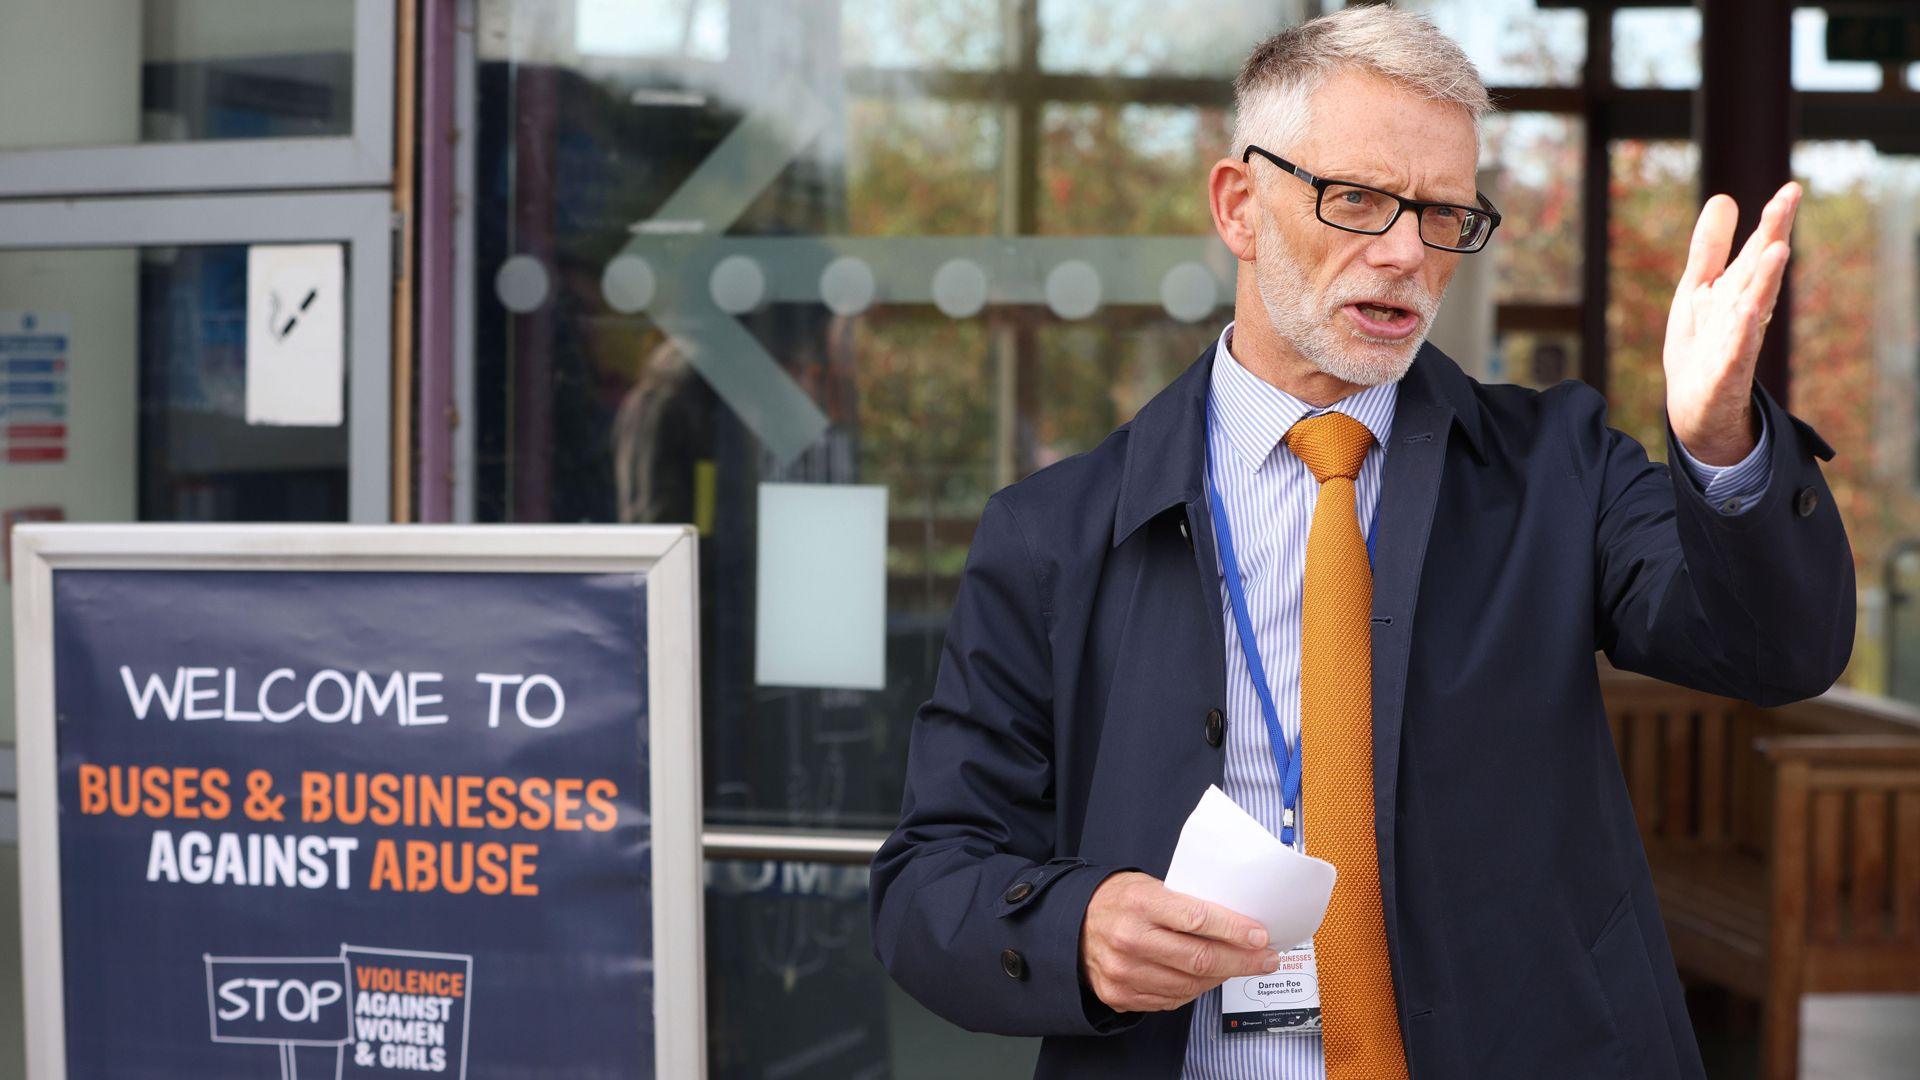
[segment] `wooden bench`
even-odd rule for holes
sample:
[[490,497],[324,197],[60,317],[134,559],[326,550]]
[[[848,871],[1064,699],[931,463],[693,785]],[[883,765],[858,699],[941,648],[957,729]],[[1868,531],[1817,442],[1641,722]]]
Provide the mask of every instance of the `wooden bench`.
[[1652,870],[1677,965],[1688,981],[1716,984],[1761,1003],[1763,1077],[1784,1080],[1798,1073],[1799,998],[1809,992],[1920,992],[1920,712],[1900,704],[1840,690],[1799,704],[1769,710],[1606,669],[1602,679],[1612,731]]

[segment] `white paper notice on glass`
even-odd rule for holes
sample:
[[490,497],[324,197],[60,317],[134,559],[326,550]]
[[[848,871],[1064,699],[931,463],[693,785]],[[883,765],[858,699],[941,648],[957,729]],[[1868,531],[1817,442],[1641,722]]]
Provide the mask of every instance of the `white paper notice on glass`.
[[344,248],[337,244],[255,245],[249,247],[245,373],[245,414],[249,425],[340,426],[344,420]]
[[1284,844],[1216,786],[1210,785],[1184,824],[1164,883],[1169,889],[1214,903],[1261,922],[1268,931],[1271,947],[1283,950],[1310,939],[1326,913],[1336,874],[1333,864],[1301,853]]
[[756,685],[868,690],[884,689],[887,489],[884,485],[765,483],[759,485],[754,667]]

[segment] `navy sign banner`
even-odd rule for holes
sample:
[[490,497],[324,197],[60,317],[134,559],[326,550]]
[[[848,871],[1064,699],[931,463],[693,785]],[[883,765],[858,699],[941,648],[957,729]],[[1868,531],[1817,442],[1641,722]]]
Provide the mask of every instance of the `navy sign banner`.
[[66,1076],[71,1077],[320,1077],[654,1076],[655,1058],[646,575],[638,573],[70,569],[50,577]]

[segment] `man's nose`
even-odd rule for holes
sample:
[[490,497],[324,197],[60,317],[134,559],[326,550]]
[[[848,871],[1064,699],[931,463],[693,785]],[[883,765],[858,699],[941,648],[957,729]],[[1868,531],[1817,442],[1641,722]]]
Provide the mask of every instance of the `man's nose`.
[[1386,232],[1374,237],[1368,246],[1366,255],[1370,265],[1396,268],[1404,272],[1410,272],[1419,268],[1424,259],[1425,248],[1419,235],[1419,219],[1416,213],[1409,211],[1402,213]]

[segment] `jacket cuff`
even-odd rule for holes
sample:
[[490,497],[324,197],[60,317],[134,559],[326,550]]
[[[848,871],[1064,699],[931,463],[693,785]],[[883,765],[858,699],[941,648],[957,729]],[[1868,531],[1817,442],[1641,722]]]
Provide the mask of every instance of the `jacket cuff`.
[[[1756,381],[1753,391],[1755,403],[1762,417],[1763,437],[1753,455],[1765,454],[1768,480],[1761,492],[1751,497],[1737,513],[1728,513],[1712,503],[1684,465],[1684,449],[1669,422],[1665,425],[1669,465],[1682,519],[1712,520],[1711,529],[1736,534],[1794,518],[1803,499],[1828,496],[1814,459],[1830,460],[1835,452],[1815,430],[1783,407]],[[1809,487],[1818,488],[1810,497],[1807,493]]]
[[[1676,502],[1675,524],[1694,597],[1750,690],[1742,696],[1763,707],[1799,700],[1825,692],[1843,672],[1852,652],[1856,623],[1855,579],[1852,555],[1834,498],[1818,466],[1835,451],[1809,424],[1787,411],[1763,388],[1756,389],[1768,422],[1772,477],[1767,488],[1746,511],[1734,515],[1719,513],[1679,470],[1671,469]],[[1668,425],[1669,445],[1677,441]]]
[[1728,515],[1742,513],[1752,508],[1769,485],[1772,471],[1771,425],[1766,404],[1757,389],[1750,395],[1760,427],[1754,448],[1739,462],[1724,466],[1715,466],[1699,461],[1677,437],[1672,440],[1679,461],[1697,490],[1701,491],[1716,511]]
[[1043,1029],[1086,1035],[1112,1034],[1138,1024],[1140,1015],[1117,1013],[1100,1001],[1080,979],[1079,943],[1088,904],[1100,884],[1113,874],[1139,868],[1119,865],[1091,865],[1078,858],[1061,858],[1030,867],[1008,882],[995,904],[994,915],[1003,922],[1002,972],[1011,977],[1007,990],[1020,996],[1016,1006],[1029,1017],[1044,1018]]

